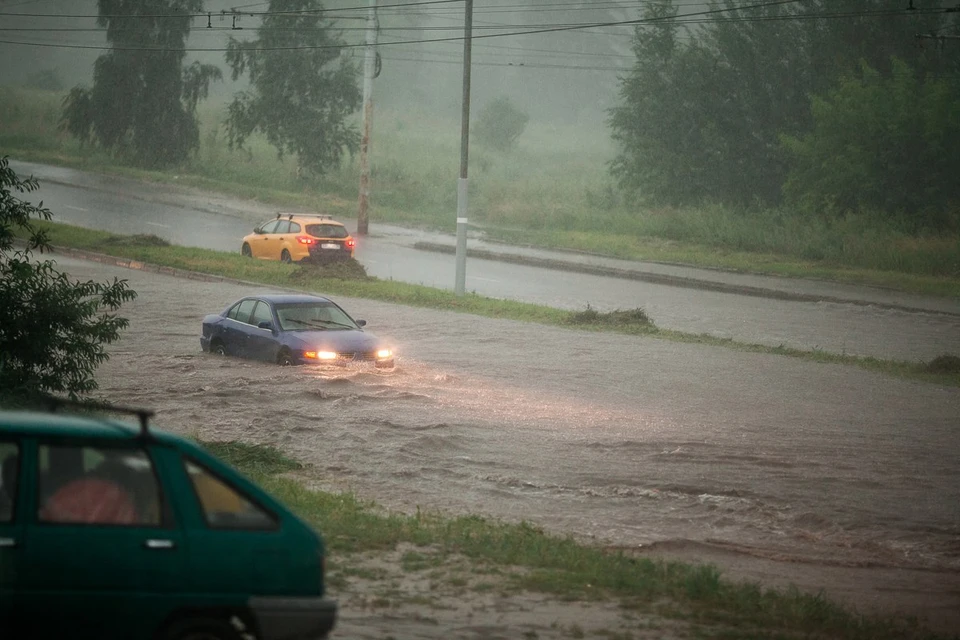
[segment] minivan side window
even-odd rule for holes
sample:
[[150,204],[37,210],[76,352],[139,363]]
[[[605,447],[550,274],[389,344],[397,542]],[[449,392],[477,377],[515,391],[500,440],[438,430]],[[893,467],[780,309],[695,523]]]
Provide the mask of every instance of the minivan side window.
[[137,526],[160,526],[162,498],[153,465],[145,450],[137,448],[122,448],[58,444],[39,446],[39,497],[38,519],[41,523]]
[[20,462],[20,451],[18,443],[0,441],[0,523],[11,522],[15,514]]
[[206,524],[213,529],[275,529],[278,524],[276,516],[255,504],[238,490],[217,476],[207,468],[189,459],[184,459],[184,466],[199,501]]

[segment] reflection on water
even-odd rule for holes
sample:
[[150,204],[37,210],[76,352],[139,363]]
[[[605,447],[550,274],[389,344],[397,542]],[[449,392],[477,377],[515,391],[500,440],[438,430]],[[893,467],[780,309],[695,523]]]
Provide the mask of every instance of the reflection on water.
[[[275,442],[361,493],[397,509],[436,508],[533,521],[553,530],[569,532],[628,547],[669,542],[707,544],[755,555],[852,566],[885,565],[960,569],[957,454],[930,443],[864,433],[869,424],[849,424],[828,430],[816,415],[804,424],[772,422],[771,416],[718,407],[713,420],[687,421],[665,409],[669,401],[645,407],[628,394],[614,402],[609,386],[578,385],[575,394],[538,384],[450,373],[407,359],[391,372],[336,369],[287,369],[245,364],[243,374],[210,391],[221,398],[232,389],[245,390],[230,403],[249,399],[249,406],[232,406],[219,422],[229,432],[237,411],[277,416],[261,424],[258,439]],[[936,416],[901,425],[909,433],[957,437],[937,428]],[[204,360],[200,366],[235,373],[237,365]]]
[[[233,439],[277,445],[312,466],[320,486],[349,490],[397,509],[438,509],[533,521],[556,532],[590,536],[609,545],[708,544],[765,556],[854,565],[880,564],[960,569],[960,389],[901,380],[848,367],[633,336],[597,334],[354,300],[347,308],[375,321],[402,355],[395,370],[290,368],[200,355],[197,335],[202,314],[221,308],[252,288],[190,281],[190,295],[183,295],[184,281],[118,270],[119,277],[130,277],[140,296],[123,310],[132,323],[97,374],[103,396],[114,402],[156,408],[160,426],[210,439]],[[75,277],[102,279],[102,273],[76,270]]]

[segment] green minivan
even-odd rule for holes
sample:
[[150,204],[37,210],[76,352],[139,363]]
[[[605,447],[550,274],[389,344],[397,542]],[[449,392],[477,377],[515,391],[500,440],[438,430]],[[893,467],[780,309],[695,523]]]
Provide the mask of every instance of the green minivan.
[[140,425],[89,414],[0,410],[0,638],[70,638],[176,640],[295,640],[327,637],[335,623],[338,603],[324,596],[325,555],[321,536],[257,485],[191,441],[148,426],[149,411],[115,408],[110,410],[139,414]]

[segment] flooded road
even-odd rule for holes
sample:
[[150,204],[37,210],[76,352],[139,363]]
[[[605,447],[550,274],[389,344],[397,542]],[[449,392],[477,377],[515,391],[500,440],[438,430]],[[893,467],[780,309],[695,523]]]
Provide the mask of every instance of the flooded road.
[[391,339],[400,357],[395,372],[285,368],[201,354],[199,342],[200,319],[257,288],[192,281],[57,257],[61,267],[80,279],[128,278],[140,297],[122,309],[132,324],[98,373],[102,394],[109,401],[155,408],[159,426],[209,439],[235,439],[275,445],[314,468],[323,488],[353,491],[396,510],[433,509],[531,521],[548,529],[615,546],[684,545],[753,557],[773,557],[808,567],[868,567],[923,572],[954,589],[947,597],[960,604],[960,389],[897,379],[852,368],[632,336],[592,333],[337,297],[353,317],[366,319],[372,332]]
[[[944,354],[960,354],[960,305],[956,299],[934,298],[843,284],[712,271],[692,270],[676,266],[645,264],[642,269],[721,281],[727,284],[825,296],[820,302],[802,302],[740,295],[489,260],[470,258],[465,290],[487,296],[580,311],[589,306],[602,312],[641,307],[658,327],[757,344],[924,363]],[[124,234],[152,233],[176,244],[237,252],[241,239],[257,223],[272,217],[275,209],[250,201],[211,193],[31,163],[13,163],[18,171],[39,176],[41,189],[25,196],[27,201],[44,203],[54,211],[54,221]],[[374,224],[375,233],[360,240],[356,256],[371,276],[450,290],[454,285],[455,256],[413,249],[417,240],[441,241],[446,235]],[[565,253],[563,261],[581,261],[628,270],[637,263]],[[514,247],[510,251],[542,257],[558,254]],[[504,251],[508,248],[471,240],[471,245]],[[836,301],[842,299],[859,300],[859,305]],[[913,310],[893,308],[900,305]]]

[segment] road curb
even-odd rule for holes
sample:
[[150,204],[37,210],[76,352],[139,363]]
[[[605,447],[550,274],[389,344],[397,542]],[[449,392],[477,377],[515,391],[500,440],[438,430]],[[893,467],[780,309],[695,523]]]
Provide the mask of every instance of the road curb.
[[[956,317],[960,314],[944,311],[895,304],[781,291],[660,274],[573,263],[558,260],[521,256],[478,249],[467,249],[467,255],[472,257],[537,267],[627,279],[667,285],[787,301],[814,302],[828,302],[896,310],[913,313],[927,313]],[[57,245],[52,247],[55,253],[110,265],[195,280],[261,287],[270,287],[262,283],[149,263],[75,248]],[[455,253],[455,246],[419,241],[414,244],[415,249],[445,253]],[[303,292],[303,289],[273,285],[277,290]]]
[[[647,282],[657,284],[786,301],[807,302],[826,302],[888,309],[916,313],[926,313],[960,317],[960,313],[892,303],[887,303],[824,295],[800,293],[678,276],[580,263],[478,249],[467,249],[467,256],[476,258],[555,270],[566,271]],[[417,240],[413,245],[415,249],[440,253],[455,254],[456,246]]]
[[[235,278],[171,267],[79,249],[56,245],[50,245],[54,253],[108,265],[122,267],[147,272],[167,275],[201,281],[270,288],[270,285]],[[302,292],[304,290],[290,287],[274,286],[277,290]]]

